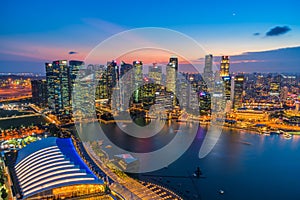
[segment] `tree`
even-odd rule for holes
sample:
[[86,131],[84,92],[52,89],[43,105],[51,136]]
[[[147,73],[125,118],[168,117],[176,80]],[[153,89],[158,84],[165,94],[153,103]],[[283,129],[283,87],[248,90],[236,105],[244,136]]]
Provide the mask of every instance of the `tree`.
[[1,195],[2,199],[5,199],[8,195],[5,188],[2,188],[1,191],[2,194]]

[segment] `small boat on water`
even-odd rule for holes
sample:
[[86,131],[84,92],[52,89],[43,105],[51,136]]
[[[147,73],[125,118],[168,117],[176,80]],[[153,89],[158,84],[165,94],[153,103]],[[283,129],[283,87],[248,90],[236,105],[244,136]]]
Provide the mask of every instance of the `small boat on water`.
[[269,136],[270,134],[270,132],[265,132],[262,134]]
[[292,137],[292,135],[288,133],[283,133],[284,138],[287,139],[291,139]]

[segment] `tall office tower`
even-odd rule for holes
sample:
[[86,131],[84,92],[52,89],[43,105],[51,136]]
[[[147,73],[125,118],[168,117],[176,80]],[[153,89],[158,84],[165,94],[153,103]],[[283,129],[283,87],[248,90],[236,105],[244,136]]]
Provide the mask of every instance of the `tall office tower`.
[[199,105],[200,115],[206,115],[210,114],[211,108],[211,95],[208,93],[204,91],[203,91],[199,93]]
[[229,58],[228,56],[222,56],[221,64],[220,69],[220,76],[223,77],[228,77],[229,75],[229,69],[230,65]]
[[177,95],[179,105],[181,109],[187,109],[189,105],[189,89],[190,85],[187,80],[186,75],[184,73],[180,73],[178,78],[177,79],[176,83]]
[[107,75],[106,66],[102,65],[100,65],[97,70],[96,77],[97,86],[96,84],[95,98],[97,102],[98,100],[103,103],[108,101],[108,97],[107,80]]
[[47,84],[46,80],[33,80],[31,81],[32,91],[32,103],[39,106],[40,107],[45,108],[47,105]]
[[57,76],[57,72],[54,72],[53,66],[52,63],[45,63],[46,72],[46,76],[47,92],[47,96],[48,100],[47,101],[48,107],[54,109],[55,107],[55,81]]
[[133,65],[125,63],[123,60],[121,63],[120,74],[121,79],[127,72],[128,72],[133,69]]
[[231,100],[231,78],[229,74],[229,65],[230,67],[229,57],[227,56],[222,56],[222,58],[220,68],[220,77],[222,78],[224,85],[225,100]]
[[205,57],[205,63],[203,75],[205,80],[206,79],[205,81],[211,81],[213,77],[213,72],[212,68],[213,64],[213,55],[211,54],[207,55]]
[[[72,100],[72,96],[73,96],[72,94],[74,86],[76,81],[77,75],[79,75],[80,69],[82,69],[83,71],[84,63],[83,61],[72,60],[70,61],[69,62],[69,97],[71,102]],[[80,91],[75,91],[78,92],[82,92]],[[69,103],[72,104],[72,102]]]
[[178,69],[178,58],[176,56],[172,56],[169,61],[168,65],[166,67],[166,91],[171,92],[173,92],[173,106],[175,106],[177,102],[176,101],[176,85]]
[[162,81],[162,68],[161,66],[157,66],[157,64],[155,63],[153,63],[153,66],[149,66],[149,78],[153,80],[155,84],[161,85]]
[[48,105],[54,112],[60,118],[64,117],[64,115],[69,115],[71,110],[69,91],[69,69],[68,64],[66,60],[59,60],[53,62],[52,65],[48,63],[46,63],[46,70],[48,94]]
[[174,56],[173,55],[170,59],[168,64],[166,68],[166,90],[170,92],[176,93],[176,83],[178,68],[178,58]]
[[143,80],[143,65],[142,61],[135,61],[133,62],[134,80],[134,90],[133,99],[134,103],[141,103],[141,99]]
[[120,73],[120,83],[119,81],[120,87],[120,103],[121,111],[126,110],[129,106],[131,102],[130,101],[133,94],[132,94],[134,90],[134,74],[133,65],[126,63],[123,61],[121,62]]
[[242,102],[243,98],[244,88],[245,79],[244,75],[238,75],[234,77],[234,88],[233,103],[233,107],[235,110],[242,107]]
[[108,62],[107,65],[107,90],[108,98],[110,101],[112,96],[113,90],[113,88],[116,87],[119,80],[119,67],[117,65],[116,61],[113,60],[112,62]]

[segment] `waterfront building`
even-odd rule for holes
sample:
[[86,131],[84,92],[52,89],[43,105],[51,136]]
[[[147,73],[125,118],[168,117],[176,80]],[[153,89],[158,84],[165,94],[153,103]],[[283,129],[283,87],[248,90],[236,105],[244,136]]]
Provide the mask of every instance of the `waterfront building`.
[[112,62],[107,62],[107,66],[106,71],[107,69],[106,76],[107,91],[108,99],[110,100],[112,99],[113,89],[113,88],[117,86],[119,79],[119,67],[117,66],[117,62],[113,60]]
[[46,80],[31,80],[32,94],[32,103],[39,106],[40,107],[45,108],[47,105],[47,84]]
[[231,99],[231,78],[229,72],[230,65],[229,58],[228,56],[222,56],[222,58],[220,68],[220,76],[223,81],[224,90],[225,96],[225,100],[227,101],[226,105]]
[[236,75],[234,78],[234,82],[233,99],[233,109],[235,109],[235,110],[242,107],[242,103],[244,91],[244,87],[245,79],[244,75]]
[[166,90],[169,92],[173,92],[175,96],[176,94],[176,83],[177,79],[178,65],[178,58],[176,56],[172,56],[169,60],[169,63],[167,64],[166,71]]
[[8,167],[13,185],[14,194],[16,199],[30,199],[34,200],[41,199],[49,199],[80,198],[80,196],[93,195],[101,196],[102,195],[106,195],[105,190],[104,181],[96,176],[78,154],[72,141],[70,138],[61,139],[61,138],[50,137],[31,143],[16,153],[12,152],[6,154],[6,164]]
[[162,67],[157,65],[156,63],[153,63],[153,66],[149,66],[149,78],[152,79],[155,84],[161,85],[162,83]]
[[204,80],[208,86],[209,89],[209,91],[212,86],[213,76],[213,68],[212,70],[213,64],[213,55],[211,54],[205,56],[205,63],[204,67],[203,76]]
[[133,64],[134,83],[134,87],[133,102],[136,103],[142,103],[142,94],[143,76],[143,65],[142,61],[134,61]]
[[131,98],[133,94],[134,88],[134,74],[133,65],[126,63],[123,61],[121,62],[120,73],[120,83],[119,81],[120,87],[120,109],[121,111],[125,110],[130,106],[131,102]]
[[71,108],[71,102],[70,91],[69,86],[70,86],[69,82],[70,76],[67,60],[60,60],[52,62],[52,64],[48,63],[46,63],[46,76],[48,92],[48,105],[51,110],[60,118],[64,118],[66,116],[70,114]]

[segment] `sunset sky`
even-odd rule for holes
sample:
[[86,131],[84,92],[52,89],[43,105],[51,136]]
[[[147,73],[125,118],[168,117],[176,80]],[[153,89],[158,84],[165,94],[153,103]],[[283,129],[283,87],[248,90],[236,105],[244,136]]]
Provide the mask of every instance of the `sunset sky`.
[[[115,34],[135,28],[152,27],[160,27],[175,30],[192,38],[201,45],[205,53],[209,53],[215,56],[217,64],[221,55],[231,55],[232,71],[291,72],[300,72],[300,2],[296,0],[276,1],[264,1],[260,0],[242,1],[233,0],[215,1],[164,1],[160,0],[144,1],[64,1],[35,1],[31,0],[25,1],[5,1],[1,2],[0,13],[1,28],[0,33],[0,72],[44,72],[44,62],[60,59],[74,59],[85,60],[86,56],[101,42]],[[204,54],[190,51],[190,58],[194,60],[201,60]],[[181,47],[189,52],[189,46],[183,42]],[[143,60],[143,56],[137,54],[135,58]],[[141,39],[150,40],[154,38],[137,38],[136,42]],[[119,45],[126,46],[126,42],[120,42]],[[173,43],[172,38],[165,42]],[[107,60],[114,59],[107,56]],[[164,59],[157,56],[157,60]]]

